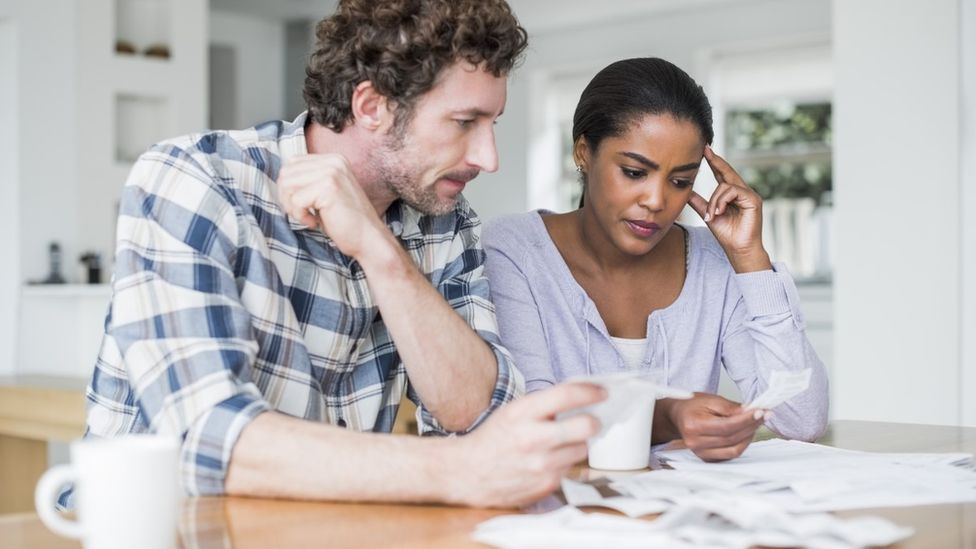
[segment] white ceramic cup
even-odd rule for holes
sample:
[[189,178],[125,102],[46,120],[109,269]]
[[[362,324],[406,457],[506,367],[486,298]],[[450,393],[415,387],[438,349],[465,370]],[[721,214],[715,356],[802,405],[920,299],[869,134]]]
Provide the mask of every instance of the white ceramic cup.
[[636,470],[648,467],[650,455],[652,424],[655,401],[654,395],[633,398],[626,406],[618,407],[609,414],[603,413],[599,410],[593,410],[598,417],[603,416],[603,426],[600,433],[588,440],[588,463],[591,468],[603,470]]
[[[80,539],[86,549],[118,549],[138,547],[142,549],[170,549],[176,546],[177,524],[182,495],[179,471],[179,439],[152,435],[126,435],[108,439],[88,439],[72,442],[70,450],[72,464],[54,466],[42,476],[35,490],[35,505],[40,518],[49,529],[63,536]],[[77,521],[68,520],[56,511],[55,504],[59,493],[69,482],[74,484],[73,500],[78,517]]]

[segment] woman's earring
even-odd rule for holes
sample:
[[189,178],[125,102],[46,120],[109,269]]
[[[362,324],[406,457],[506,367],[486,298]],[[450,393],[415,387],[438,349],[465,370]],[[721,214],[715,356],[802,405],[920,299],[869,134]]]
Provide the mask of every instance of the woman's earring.
[[576,172],[578,173],[582,173],[583,171],[583,169],[581,165],[577,165],[576,168]]

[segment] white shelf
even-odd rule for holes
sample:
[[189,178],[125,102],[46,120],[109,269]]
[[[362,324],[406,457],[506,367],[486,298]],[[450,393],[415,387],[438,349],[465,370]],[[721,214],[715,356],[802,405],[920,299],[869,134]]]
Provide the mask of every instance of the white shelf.
[[138,54],[142,54],[147,48],[154,46],[163,46],[172,49],[173,36],[170,31],[170,24],[173,19],[172,9],[174,8],[168,0],[115,0],[115,28],[116,40],[124,42],[133,47]]
[[115,97],[116,142],[115,163],[132,163],[151,145],[170,136],[171,129],[168,122],[171,118],[169,102],[165,97],[155,97],[120,94]]
[[111,297],[111,285],[107,284],[36,284],[22,286],[22,296],[27,297],[40,297],[47,298],[54,297],[63,298],[96,297],[107,299]]

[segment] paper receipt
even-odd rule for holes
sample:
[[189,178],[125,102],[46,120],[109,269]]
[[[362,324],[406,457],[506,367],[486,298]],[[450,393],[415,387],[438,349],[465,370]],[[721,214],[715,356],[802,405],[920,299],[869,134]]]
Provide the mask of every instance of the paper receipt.
[[770,410],[806,390],[809,385],[812,369],[807,368],[799,371],[790,371],[776,370],[771,373],[767,389],[744,408],[748,410],[758,409]]

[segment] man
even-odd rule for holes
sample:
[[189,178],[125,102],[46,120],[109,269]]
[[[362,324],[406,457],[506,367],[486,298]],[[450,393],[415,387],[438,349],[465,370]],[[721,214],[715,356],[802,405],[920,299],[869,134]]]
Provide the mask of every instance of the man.
[[[432,501],[482,506],[516,505],[538,499],[556,488],[563,472],[585,456],[585,442],[598,428],[590,415],[555,422],[555,414],[602,400],[601,388],[572,384],[506,404],[524,391],[524,383],[499,339],[482,267],[479,220],[459,193],[478,173],[498,168],[492,126],[505,107],[506,77],[525,49],[526,35],[503,0],[347,0],[317,26],[318,42],[308,64],[305,96],[310,110],[291,123],[269,123],[249,130],[192,135],[156,145],[136,162],[122,195],[112,302],[99,359],[90,386],[87,436],[100,437],[147,431],[182,436],[183,480],[190,494],[227,494],[341,500]],[[390,430],[405,391],[417,404],[423,434],[472,434],[463,437],[423,438],[371,434]]]

